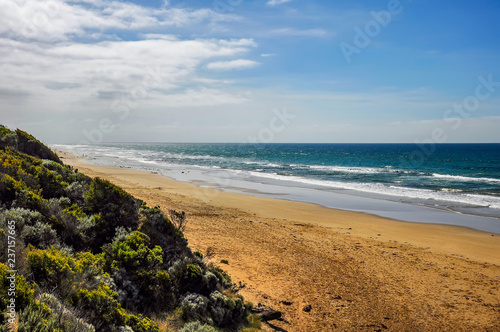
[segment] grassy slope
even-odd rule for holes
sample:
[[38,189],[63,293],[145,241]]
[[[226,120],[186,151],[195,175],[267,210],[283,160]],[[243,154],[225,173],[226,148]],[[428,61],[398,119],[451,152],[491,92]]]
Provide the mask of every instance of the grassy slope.
[[[43,331],[63,330],[94,331],[121,331],[126,327],[135,331],[160,331],[158,325],[151,317],[168,317],[171,326],[181,327],[185,322],[193,322],[185,330],[209,330],[209,325],[221,330],[241,330],[248,326],[249,304],[233,291],[230,278],[218,267],[205,264],[202,254],[191,252],[183,235],[158,208],[151,208],[108,181],[90,178],[64,165],[54,152],[30,135],[20,130],[12,131],[0,125],[0,262],[7,262],[9,246],[15,254],[15,267],[18,271],[16,287],[16,310],[19,314],[19,329]],[[0,263],[0,308],[6,308],[9,298],[8,266]],[[8,240],[15,237],[15,247]],[[10,318],[0,315],[0,320]]]

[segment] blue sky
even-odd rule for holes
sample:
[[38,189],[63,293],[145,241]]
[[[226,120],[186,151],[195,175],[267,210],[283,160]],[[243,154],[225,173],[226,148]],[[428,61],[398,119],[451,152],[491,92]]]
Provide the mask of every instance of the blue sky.
[[500,3],[496,1],[443,1],[409,0],[369,1],[230,0],[110,1],[96,0],[46,1],[17,0],[0,3],[0,123],[28,130],[48,143],[110,142],[121,141],[216,142],[419,142],[432,140],[442,142],[500,142]]

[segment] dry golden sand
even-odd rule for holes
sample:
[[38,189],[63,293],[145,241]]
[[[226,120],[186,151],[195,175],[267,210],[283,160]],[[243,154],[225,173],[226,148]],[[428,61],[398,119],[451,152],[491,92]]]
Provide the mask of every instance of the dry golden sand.
[[[256,305],[259,303],[283,312],[284,320],[262,326],[267,330],[293,331],[500,331],[500,235],[481,232],[459,227],[401,222],[365,214],[324,208],[316,205],[223,192],[198,187],[192,184],[175,181],[160,175],[127,169],[95,166],[71,155],[60,152],[64,162],[93,177],[97,176],[111,181],[152,206],[158,205],[164,210],[173,209],[186,211],[189,222],[185,234],[192,249],[204,252],[210,247],[215,250],[214,261],[229,260],[229,265],[220,264],[232,277],[234,282],[241,282],[245,287],[239,292]],[[303,308],[310,305],[310,312],[305,312]]]

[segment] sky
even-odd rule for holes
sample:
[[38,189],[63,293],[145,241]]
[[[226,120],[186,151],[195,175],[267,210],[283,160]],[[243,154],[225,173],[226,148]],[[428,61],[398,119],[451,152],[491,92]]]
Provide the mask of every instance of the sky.
[[223,0],[115,1],[93,0],[0,0],[0,124],[25,130],[47,143],[158,142],[243,142],[408,143],[500,142],[500,2],[496,0],[459,1],[403,0],[340,1],[336,0]]

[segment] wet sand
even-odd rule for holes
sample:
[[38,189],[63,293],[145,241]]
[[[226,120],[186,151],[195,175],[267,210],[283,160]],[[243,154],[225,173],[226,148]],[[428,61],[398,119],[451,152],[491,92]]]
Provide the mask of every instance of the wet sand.
[[[265,329],[283,331],[378,331],[500,331],[500,235],[477,231],[461,227],[403,222],[361,213],[331,209],[311,204],[224,192],[170,179],[161,175],[128,169],[92,165],[74,155],[58,152],[65,163],[92,177],[97,176],[111,181],[152,206],[158,205],[165,211],[169,209],[182,210],[187,213],[189,222],[185,233],[191,248],[206,253],[209,248],[214,253],[211,259],[232,275],[234,282],[242,285],[241,294],[255,305],[259,303],[283,312],[283,320],[270,322]],[[224,258],[230,264],[220,264]]]

